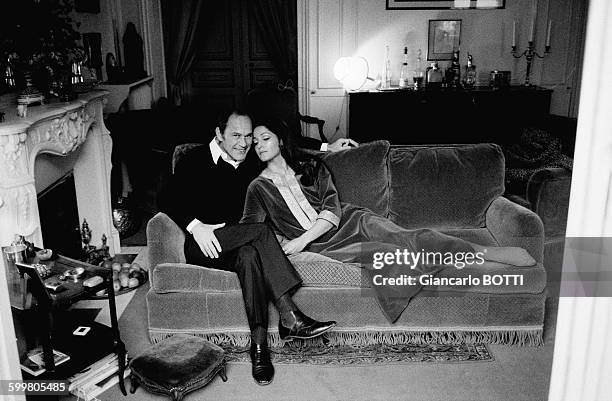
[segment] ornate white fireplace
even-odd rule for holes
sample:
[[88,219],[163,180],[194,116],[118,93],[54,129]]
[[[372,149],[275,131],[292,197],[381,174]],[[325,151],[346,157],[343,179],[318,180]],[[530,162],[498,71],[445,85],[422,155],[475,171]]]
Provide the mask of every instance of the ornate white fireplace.
[[[102,234],[107,234],[111,255],[120,251],[119,234],[113,225],[110,192],[111,152],[112,142],[108,131],[104,125],[102,111],[107,91],[94,91],[80,96],[78,100],[67,103],[56,103],[47,105],[30,107],[26,118],[19,118],[11,110],[0,125],[0,246],[9,245],[16,234],[21,234],[41,248],[43,244],[35,186],[34,167],[37,154],[46,153],[59,156],[65,156],[78,150],[78,157],[73,169],[77,199],[78,215],[81,222],[86,219],[92,231],[92,245],[100,245]],[[4,263],[0,256],[0,264]]]

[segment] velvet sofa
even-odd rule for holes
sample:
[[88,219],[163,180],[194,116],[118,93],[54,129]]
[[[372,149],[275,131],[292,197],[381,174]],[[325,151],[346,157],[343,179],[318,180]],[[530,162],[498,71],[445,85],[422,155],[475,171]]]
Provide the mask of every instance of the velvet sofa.
[[[542,345],[546,292],[546,272],[542,264],[544,234],[542,222],[535,213],[501,196],[504,192],[504,158],[500,148],[495,144],[418,146],[391,146],[385,141],[376,141],[357,148],[324,156],[323,160],[332,172],[341,200],[365,206],[407,228],[429,227],[485,245],[522,246],[537,260],[537,266],[517,267],[487,262],[482,266],[444,269],[437,277],[481,277],[485,274],[521,274],[524,285],[426,286],[411,302],[394,325],[389,323],[369,290],[371,286],[358,265],[343,264],[319,255],[303,252],[291,258],[305,284],[293,297],[301,309],[315,318],[337,320],[339,325],[325,337],[308,341],[325,341],[331,344],[403,343],[476,341],[490,343],[530,345]],[[149,260],[151,268],[151,288],[147,295],[149,336],[153,343],[177,333],[198,335],[218,343],[245,345],[249,343],[249,332],[238,280],[234,273],[186,264],[183,249],[184,233],[166,214],[159,213],[149,221],[147,229]],[[278,315],[271,305],[269,339],[272,346],[281,344],[277,329]]]

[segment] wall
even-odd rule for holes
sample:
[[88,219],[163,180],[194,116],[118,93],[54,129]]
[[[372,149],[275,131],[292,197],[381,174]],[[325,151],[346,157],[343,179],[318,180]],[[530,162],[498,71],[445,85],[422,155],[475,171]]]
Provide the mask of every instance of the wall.
[[[74,12],[71,17],[80,24],[78,29],[80,33],[85,33],[96,32],[101,34],[101,51],[103,64],[105,61],[105,55],[110,52],[116,54],[114,46],[112,24],[112,20],[110,7],[111,7],[110,1],[104,0],[100,0],[100,13],[96,14],[88,13],[80,13]],[[105,64],[102,67],[103,81],[107,80]]]
[[[462,19],[460,64],[465,65],[468,52],[472,54],[478,70],[479,84],[487,84],[490,70],[511,70],[513,83],[522,84],[525,77],[526,61],[514,59],[511,54],[512,28],[513,20],[517,25],[517,50],[521,51],[526,48],[530,25],[533,14],[533,0],[507,0],[506,8],[497,10],[385,10],[385,0],[299,0],[298,5],[298,28],[302,43],[299,48],[301,59],[300,66],[303,112],[325,119],[327,123],[326,134],[334,138],[346,135],[347,101],[343,91],[333,76],[333,66],[338,57],[353,55],[365,57],[369,62],[371,78],[379,75],[383,64],[385,45],[389,45],[393,79],[393,84],[397,85],[404,46],[408,47],[410,70],[416,65],[416,51],[421,48],[425,59],[427,52],[428,19]],[[532,68],[531,79],[532,83],[554,89],[551,111],[555,114],[570,115],[572,92],[576,75],[576,49],[581,46],[583,34],[584,16],[585,0],[535,0],[537,4],[537,18],[535,42],[537,51],[543,52],[548,20],[553,19],[551,51],[544,60],[536,59]],[[439,62],[442,67],[446,68],[446,62]],[[340,127],[334,135],[336,124]]]
[[[133,22],[144,43],[145,59],[145,68],[149,75],[153,75],[153,100],[155,101],[162,96],[166,96],[167,91],[166,84],[160,0],[100,0],[100,13],[96,14],[73,12],[74,21],[80,22],[79,30],[81,33],[98,32],[102,34],[102,56],[104,64],[108,52],[112,53],[117,57],[118,53],[115,47],[113,19],[119,36],[119,46],[123,51],[123,44],[122,39],[128,22]],[[103,80],[107,80],[106,71],[106,65],[102,65]],[[124,62],[124,56],[120,57]]]

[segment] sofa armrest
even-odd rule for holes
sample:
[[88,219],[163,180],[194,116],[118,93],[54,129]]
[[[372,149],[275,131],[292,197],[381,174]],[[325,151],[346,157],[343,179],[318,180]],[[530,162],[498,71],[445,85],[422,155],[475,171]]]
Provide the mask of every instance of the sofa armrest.
[[170,217],[160,211],[148,221],[146,233],[147,234],[148,256],[149,265],[153,269],[158,265],[164,263],[186,263],[184,251],[185,234],[179,227]]
[[527,250],[532,257],[540,264],[543,260],[544,234],[543,223],[536,213],[503,197],[498,197],[491,204],[486,213],[486,225],[488,230],[500,246],[512,246],[521,247]]
[[566,169],[560,168],[545,168],[534,173],[528,181],[526,194],[533,211],[542,219],[544,226],[546,238],[561,236],[565,236],[566,225],[569,206],[569,199],[571,184],[571,172]]

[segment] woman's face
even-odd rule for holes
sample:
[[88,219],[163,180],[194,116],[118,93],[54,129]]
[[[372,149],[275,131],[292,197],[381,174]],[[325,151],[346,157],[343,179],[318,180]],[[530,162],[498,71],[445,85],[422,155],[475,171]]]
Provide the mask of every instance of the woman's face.
[[253,144],[256,153],[260,160],[264,162],[267,162],[280,155],[280,145],[278,136],[269,130],[264,126],[257,126],[253,132]]

